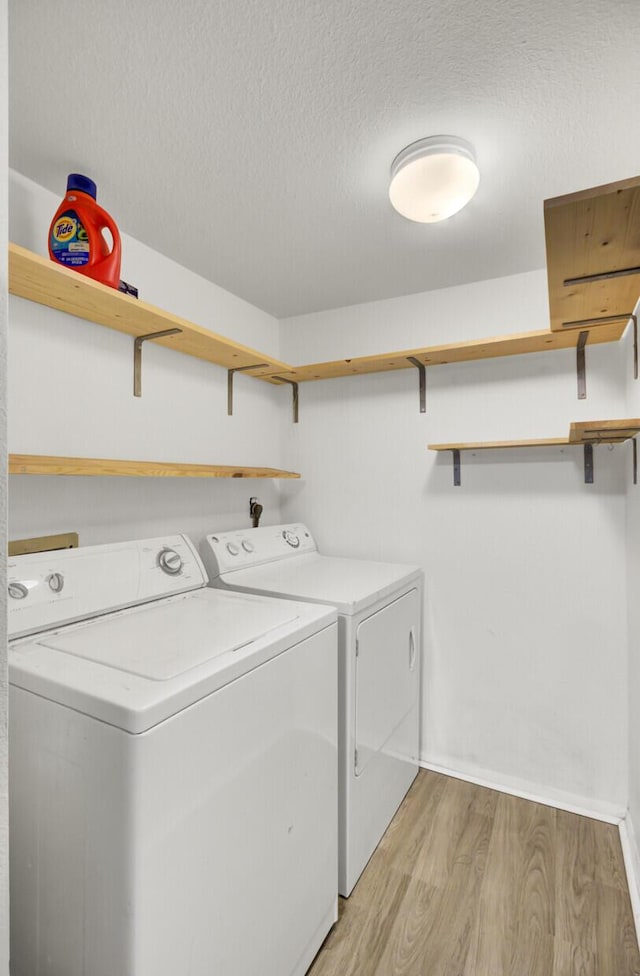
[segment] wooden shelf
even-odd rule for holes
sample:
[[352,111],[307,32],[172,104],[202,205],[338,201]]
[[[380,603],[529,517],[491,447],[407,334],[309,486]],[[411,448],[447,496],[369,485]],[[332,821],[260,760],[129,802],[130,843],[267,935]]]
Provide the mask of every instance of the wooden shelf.
[[565,437],[563,438],[546,438],[522,440],[515,440],[484,442],[471,442],[449,443],[428,444],[428,449],[434,451],[465,451],[488,450],[530,447],[561,446],[566,446],[570,444],[569,438]]
[[[576,348],[578,341],[578,332],[570,330],[554,333],[544,330],[420,348],[362,357],[300,366],[278,371],[283,377],[298,382],[328,379],[348,376],[415,368],[415,363],[410,362],[410,356],[426,366],[441,365],[547,351],[553,349]],[[595,327],[589,336],[589,344],[619,341],[626,327],[626,320]],[[256,370],[252,375],[267,377],[268,370]]]
[[[557,349],[577,348],[578,394],[582,400],[585,395],[585,368],[584,345],[618,341],[625,330],[628,318],[619,315],[615,321],[598,323],[592,328],[583,323],[580,328],[545,330],[409,349],[373,355],[294,367],[101,284],[14,244],[9,244],[9,291],[15,295],[127,334],[136,339],[153,338],[155,333],[176,329],[176,334],[154,338],[160,345],[216,364],[228,369],[228,414],[233,411],[233,370],[246,370],[254,377],[276,384],[293,383],[294,422],[297,422],[298,383],[316,380],[416,368],[420,370],[420,410],[425,411],[425,367],[541,352]],[[559,256],[569,250],[569,238],[575,248],[576,208],[599,206],[602,193],[596,190],[546,202],[550,216],[547,225],[547,245],[558,268]],[[600,207],[609,220],[619,220],[626,213],[627,241],[638,241],[637,261],[640,265],[640,231],[636,231],[628,213],[640,209],[640,182],[640,178],[611,187],[600,188],[607,196],[626,202],[609,207]],[[141,395],[141,342],[136,342],[134,353],[134,394]],[[625,258],[637,254],[630,245],[624,249]],[[638,276],[634,275],[616,281],[635,281]],[[574,216],[567,216],[567,206]]]
[[[547,200],[544,205],[546,246],[551,331],[581,327],[582,322],[617,316],[629,318],[640,295],[640,176],[630,179]],[[571,283],[573,279],[630,271],[634,273]]]
[[9,289],[12,294],[124,333],[136,337],[173,328],[182,330],[179,334],[155,340],[161,345],[179,352],[214,363],[228,369],[242,368],[265,362],[271,373],[291,369],[288,365],[263,353],[242,345],[138,299],[133,298],[14,244],[9,244]]
[[[415,368],[410,358],[426,366],[441,365],[576,347],[579,334],[571,330],[552,332],[545,330],[409,349],[336,361],[293,366],[207,330],[186,320],[103,285],[14,244],[9,244],[9,290],[13,294],[136,337],[173,328],[181,329],[181,333],[154,340],[161,345],[230,369],[252,367],[250,375],[274,383],[279,383],[276,375],[298,382]],[[589,344],[618,341],[627,325],[625,320],[597,326],[589,335]]]
[[429,444],[427,449],[435,451],[467,451],[554,446],[577,446],[596,443],[620,443],[636,436],[640,431],[640,419],[625,419],[619,420],[605,420],[571,423],[568,437],[485,442],[474,442]]
[[86,476],[167,477],[212,478],[281,478],[294,479],[300,477],[299,473],[264,467],[226,466],[145,461],[11,454],[9,454],[9,474]]

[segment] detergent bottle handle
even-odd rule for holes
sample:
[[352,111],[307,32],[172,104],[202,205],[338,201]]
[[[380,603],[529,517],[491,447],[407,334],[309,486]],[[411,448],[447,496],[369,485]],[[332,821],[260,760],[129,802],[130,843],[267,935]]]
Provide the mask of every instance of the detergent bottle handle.
[[[90,261],[87,267],[87,273],[103,283],[117,289],[119,281],[121,256],[121,241],[116,223],[107,212],[95,206],[92,220],[87,222],[87,226],[91,255]],[[110,233],[112,242],[110,247],[102,232],[106,228]]]
[[[119,233],[115,222],[107,212],[95,206],[95,219],[87,222],[85,230],[88,234],[91,252],[94,256],[92,263],[107,259],[120,260],[121,245]],[[110,233],[112,242],[110,247],[102,232],[103,229],[108,229]]]
[[101,216],[104,223],[104,227],[109,230],[112,238],[112,246],[110,254],[119,264],[121,255],[121,244],[119,232],[116,224],[112,217],[105,211],[101,211]]

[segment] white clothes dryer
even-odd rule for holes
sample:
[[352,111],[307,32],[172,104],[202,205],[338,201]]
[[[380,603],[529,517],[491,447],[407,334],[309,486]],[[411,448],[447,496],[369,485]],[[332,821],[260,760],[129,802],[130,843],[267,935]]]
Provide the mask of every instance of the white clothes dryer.
[[213,976],[303,976],[337,915],[337,642],[335,609],[211,590],[197,552],[185,536],[171,537],[17,557],[9,560],[10,702],[11,959],[13,976]]
[[307,526],[298,523],[207,535],[201,551],[213,586],[239,591],[334,605],[338,612],[339,664],[339,892],[348,897],[418,771],[420,706],[421,636],[423,573],[419,567],[326,556],[320,553]]

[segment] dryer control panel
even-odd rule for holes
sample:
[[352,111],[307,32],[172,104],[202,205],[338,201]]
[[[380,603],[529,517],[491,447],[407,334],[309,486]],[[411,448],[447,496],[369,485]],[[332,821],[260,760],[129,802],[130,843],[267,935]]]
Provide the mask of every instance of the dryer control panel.
[[212,580],[220,575],[239,569],[243,569],[286,558],[316,551],[317,546],[308,528],[300,523],[289,524],[234,531],[207,535],[202,551],[203,560]]
[[172,536],[24,555],[10,558],[8,564],[8,617],[10,637],[22,636],[152,600],[203,587],[207,581],[205,570],[195,548],[185,535]]

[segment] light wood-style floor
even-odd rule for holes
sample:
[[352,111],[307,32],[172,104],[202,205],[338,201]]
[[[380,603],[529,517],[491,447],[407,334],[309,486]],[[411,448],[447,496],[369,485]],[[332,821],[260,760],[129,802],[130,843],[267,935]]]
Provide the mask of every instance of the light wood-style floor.
[[313,963],[308,976],[638,976],[640,961],[617,828],[602,823],[426,771],[421,771],[348,901],[340,899],[340,917]]

